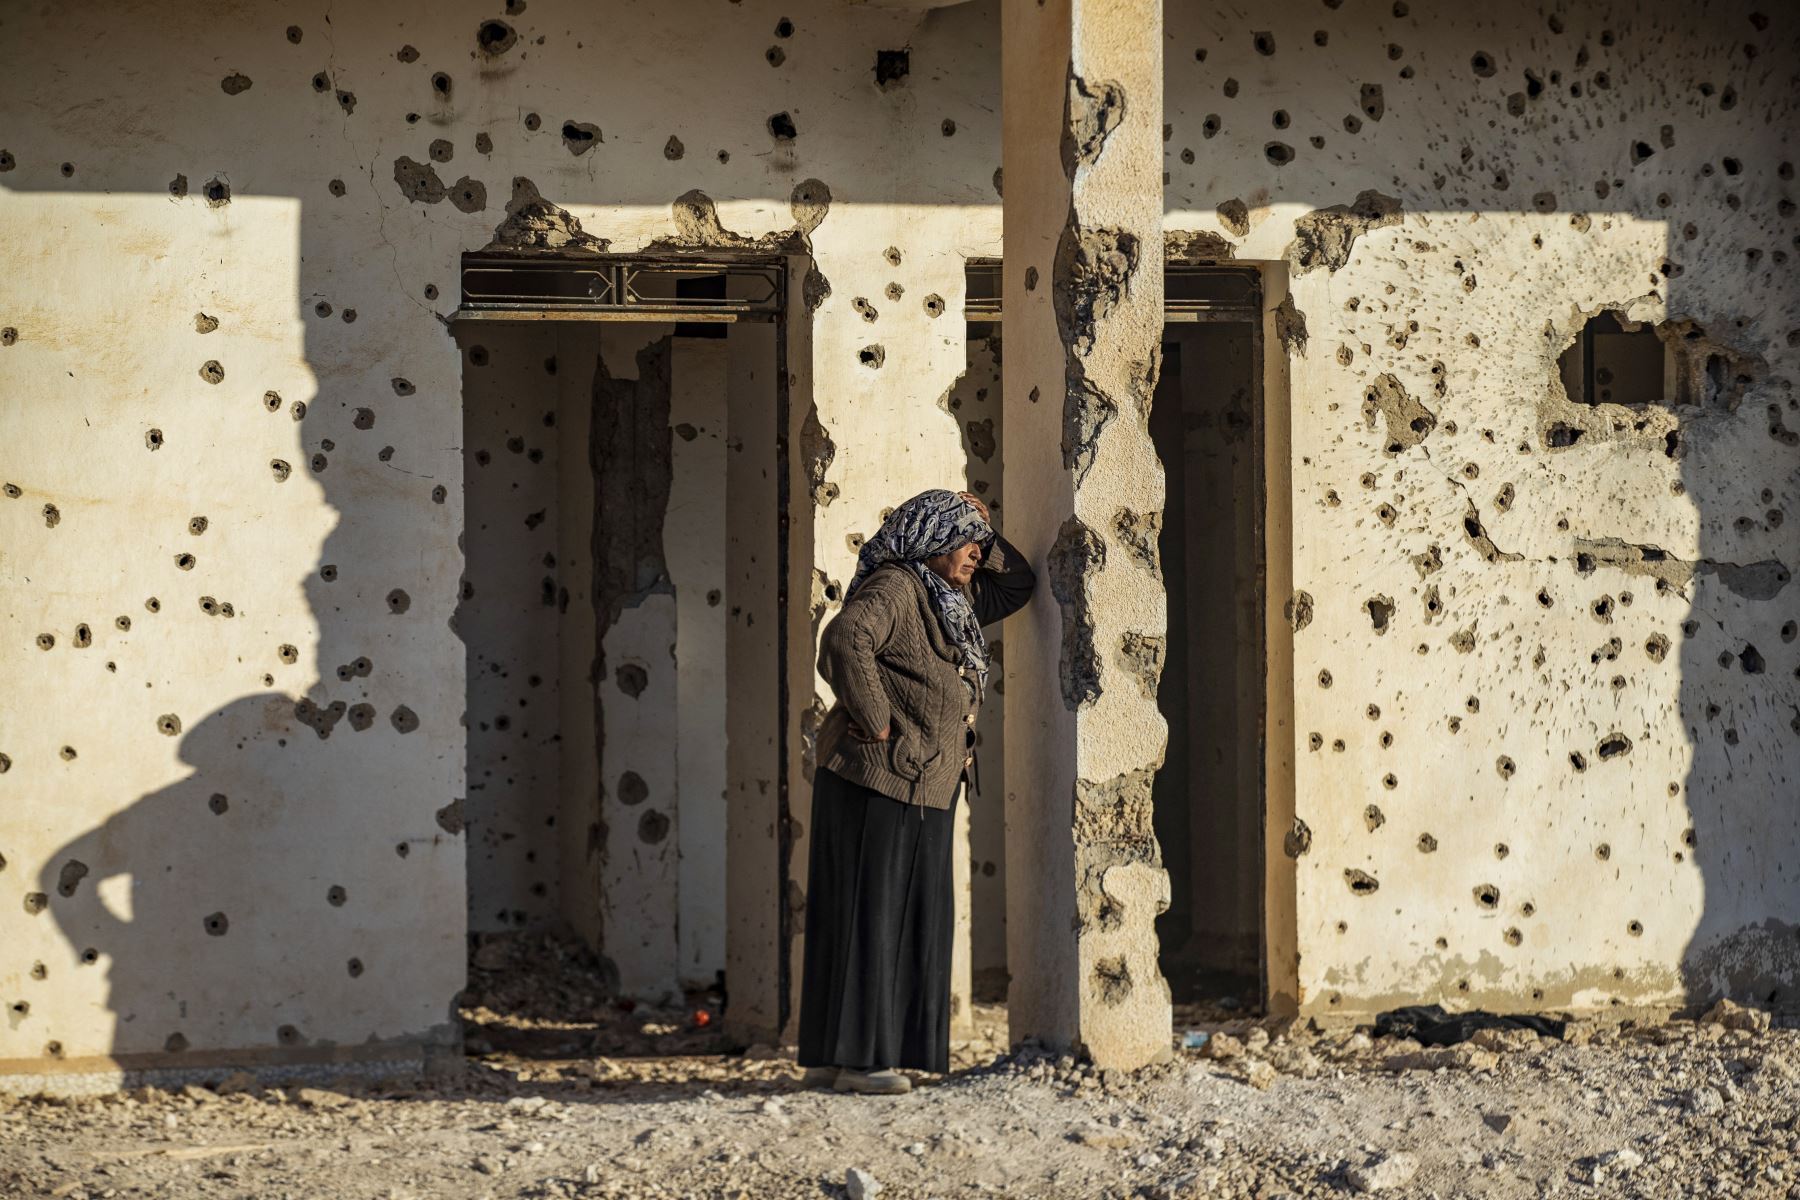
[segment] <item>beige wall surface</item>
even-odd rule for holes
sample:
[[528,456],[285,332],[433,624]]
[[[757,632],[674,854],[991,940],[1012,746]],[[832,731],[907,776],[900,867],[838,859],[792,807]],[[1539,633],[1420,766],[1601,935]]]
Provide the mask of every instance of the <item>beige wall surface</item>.
[[[1722,993],[1793,1005],[1800,968],[1800,808],[1799,590],[1800,534],[1783,520],[1800,489],[1794,374],[1800,307],[1795,281],[1794,22],[1755,5],[1601,4],[1443,13],[1430,7],[1277,5],[1249,24],[1221,5],[1168,6],[1167,197],[1171,226],[1223,238],[1238,259],[1284,261],[1293,305],[1285,314],[1292,434],[1291,597],[1295,825],[1269,828],[1271,874],[1292,879],[1297,902],[1290,978],[1273,980],[1278,1004],[1357,1013],[1421,999],[1504,1008],[1684,1004]],[[1685,406],[1570,403],[1556,366],[1585,317],[1607,306],[1669,329],[1713,374]]]
[[[462,359],[443,321],[456,307],[458,254],[483,247],[533,189],[620,252],[658,244],[747,248],[771,236],[805,244],[819,272],[796,397],[798,506],[823,621],[883,507],[968,476],[963,428],[944,399],[967,366],[960,309],[964,257],[1000,253],[999,11],[986,2],[912,13],[833,4],[431,6],[177,8],[121,2],[14,14],[0,146],[0,438],[0,519],[0,973],[0,1062],[79,1069],[108,1054],[151,1066],[252,1049],[273,1059],[451,1043],[465,927],[465,650],[453,624],[464,571]],[[1747,5],[1593,3],[1565,13],[1332,8],[1293,0],[1246,19],[1215,4],[1169,6],[1165,42],[1165,223],[1206,252],[1285,266],[1291,301],[1274,319],[1289,488],[1269,502],[1289,624],[1270,629],[1291,698],[1293,776],[1271,775],[1270,875],[1274,1001],[1323,1013],[1435,998],[1500,1007],[1677,1003],[1712,991],[1791,1000],[1800,914],[1795,562],[1796,327],[1791,24]],[[1696,404],[1589,407],[1568,402],[1555,364],[1586,314],[1610,305],[1697,336]],[[876,87],[877,50],[911,49],[905,81]],[[1093,764],[1129,760],[1130,731],[1081,751]],[[1123,487],[1138,476],[1101,441],[1094,469]],[[1109,657],[1100,688],[1139,686]],[[806,780],[795,776],[790,811],[806,821]],[[1006,636],[1009,670],[1033,639]]]

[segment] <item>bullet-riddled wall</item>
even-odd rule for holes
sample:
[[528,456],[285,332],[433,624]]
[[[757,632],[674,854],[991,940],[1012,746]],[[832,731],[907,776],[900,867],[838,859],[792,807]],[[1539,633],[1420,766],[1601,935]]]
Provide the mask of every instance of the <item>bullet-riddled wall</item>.
[[[438,6],[193,12],[125,2],[18,17],[0,143],[0,225],[10,252],[0,311],[0,544],[4,589],[0,714],[0,989],[11,1012],[0,1051],[15,1072],[206,1061],[418,1054],[455,1041],[450,1003],[463,978],[466,783],[465,646],[453,625],[466,558],[462,354],[447,330],[463,251],[589,237],[617,252],[663,246],[802,250],[817,271],[797,291],[793,473],[800,643],[828,616],[880,511],[918,489],[970,478],[968,429],[945,399],[969,364],[960,312],[964,257],[1000,254],[999,23],[987,3],[909,13],[843,5]],[[1796,328],[1791,21],[1772,7],[1611,4],[1475,15],[1291,2],[1253,21],[1213,5],[1171,6],[1166,19],[1166,220],[1178,253],[1270,264],[1270,618],[1268,948],[1274,1002],[1325,1013],[1438,997],[1502,1007],[1678,1002],[1710,991],[1786,1000],[1796,966],[1796,618]],[[1557,364],[1586,319],[1610,307],[1668,338],[1682,385],[1636,405],[1572,400]],[[805,862],[804,748],[790,779],[791,861]],[[1099,686],[1139,686],[1111,654],[1100,654]],[[804,675],[792,696],[796,741],[807,717]]]

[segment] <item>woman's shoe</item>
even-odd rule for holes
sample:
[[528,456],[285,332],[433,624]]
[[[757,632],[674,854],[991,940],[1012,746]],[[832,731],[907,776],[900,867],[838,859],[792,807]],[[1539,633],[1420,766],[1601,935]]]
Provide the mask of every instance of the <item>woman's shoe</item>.
[[910,1079],[899,1072],[885,1069],[867,1072],[843,1069],[838,1074],[833,1086],[835,1091],[882,1095],[894,1095],[908,1093],[911,1089]]
[[833,1066],[806,1067],[801,1083],[804,1088],[820,1088],[832,1086],[836,1081],[840,1072],[840,1068]]

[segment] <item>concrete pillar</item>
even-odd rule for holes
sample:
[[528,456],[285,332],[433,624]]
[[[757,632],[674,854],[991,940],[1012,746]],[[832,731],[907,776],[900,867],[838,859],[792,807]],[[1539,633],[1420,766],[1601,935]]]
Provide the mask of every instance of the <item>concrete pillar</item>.
[[1006,481],[1009,495],[1032,499],[1009,510],[1007,535],[1043,563],[1046,591],[1008,628],[1006,730],[1009,1010],[1011,1036],[1083,1048],[1101,1065],[1130,1068],[1167,1055],[1171,1028],[1169,990],[1158,969],[1154,918],[1168,906],[1169,885],[1152,828],[1151,786],[1167,737],[1154,699],[1165,632],[1165,602],[1155,554],[1164,484],[1147,425],[1163,326],[1161,1],[1005,0],[1003,11],[1003,140]]

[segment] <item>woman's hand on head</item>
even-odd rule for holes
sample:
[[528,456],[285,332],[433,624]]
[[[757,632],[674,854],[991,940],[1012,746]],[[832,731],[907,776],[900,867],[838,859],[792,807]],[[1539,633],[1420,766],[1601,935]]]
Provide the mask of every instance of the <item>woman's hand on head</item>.
[[992,522],[988,507],[980,498],[967,491],[957,493],[959,497],[970,503],[991,526]]

